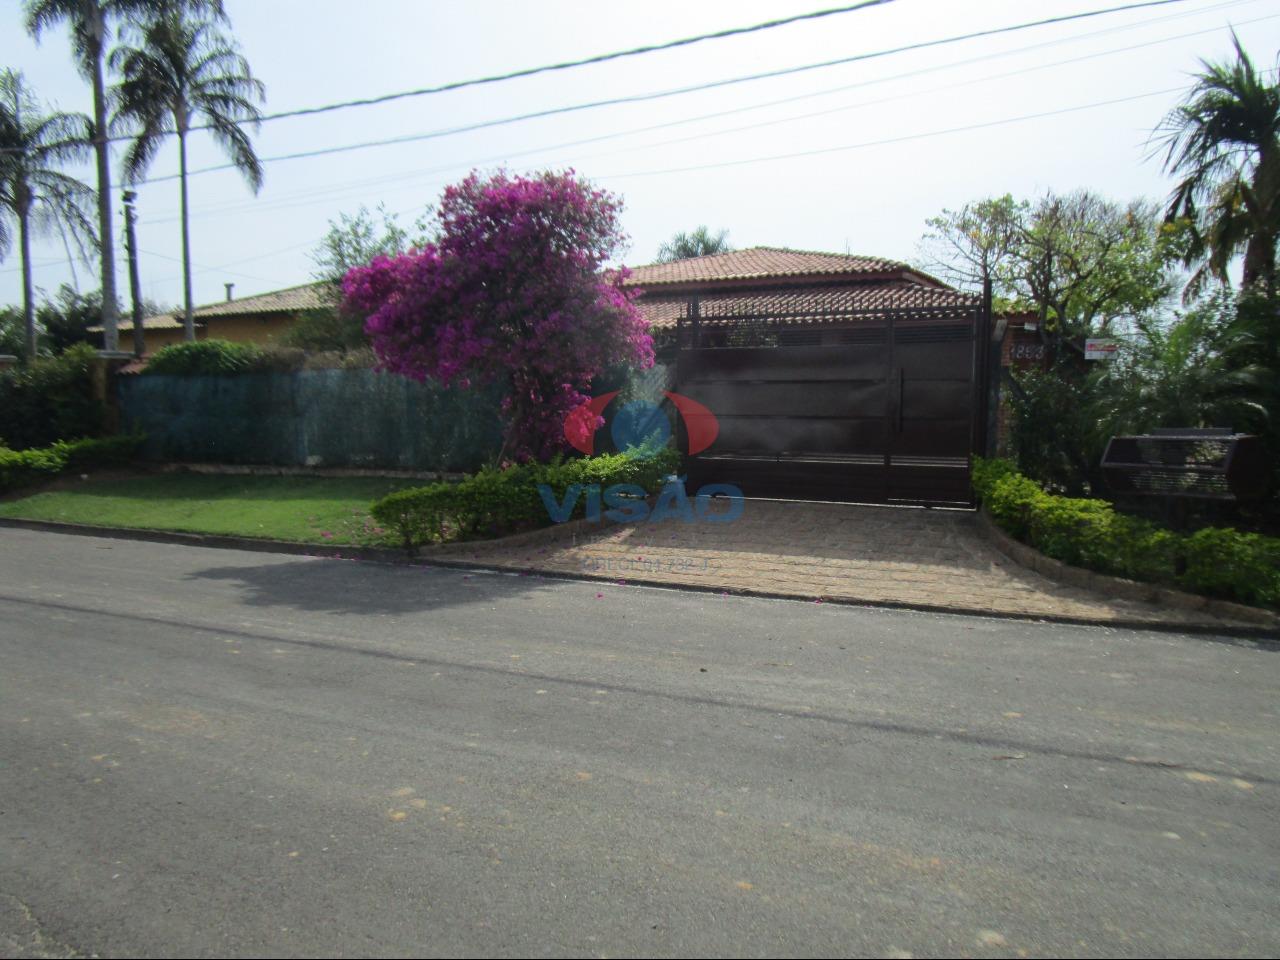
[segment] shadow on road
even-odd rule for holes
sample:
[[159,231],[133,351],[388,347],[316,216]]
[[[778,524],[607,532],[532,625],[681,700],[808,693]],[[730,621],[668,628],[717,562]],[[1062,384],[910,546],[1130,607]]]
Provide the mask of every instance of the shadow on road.
[[414,613],[470,604],[488,604],[498,600],[537,592],[547,585],[540,576],[495,574],[424,566],[404,567],[350,560],[293,557],[252,566],[240,564],[207,568],[189,573],[187,580],[222,580],[241,587],[240,601],[254,607],[288,607],[308,612],[361,615],[390,615]]

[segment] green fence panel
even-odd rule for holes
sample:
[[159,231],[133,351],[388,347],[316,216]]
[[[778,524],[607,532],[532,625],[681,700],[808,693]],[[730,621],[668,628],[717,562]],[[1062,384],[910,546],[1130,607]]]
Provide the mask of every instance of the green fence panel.
[[140,430],[148,436],[142,455],[153,460],[296,466],[331,466],[394,469],[470,471],[491,460],[501,445],[501,429],[497,399],[492,391],[454,390],[370,370],[321,370],[220,376],[144,375],[118,378],[117,391],[123,430]]

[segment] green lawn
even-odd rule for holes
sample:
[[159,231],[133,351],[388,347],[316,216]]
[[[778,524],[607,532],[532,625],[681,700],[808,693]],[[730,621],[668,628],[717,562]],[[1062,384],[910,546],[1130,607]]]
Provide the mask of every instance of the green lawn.
[[333,545],[394,545],[368,514],[369,503],[394,490],[419,485],[426,481],[358,477],[354,478],[218,475],[173,473],[121,479],[88,480],[69,488],[44,492],[0,504],[0,516],[112,526],[243,536]]

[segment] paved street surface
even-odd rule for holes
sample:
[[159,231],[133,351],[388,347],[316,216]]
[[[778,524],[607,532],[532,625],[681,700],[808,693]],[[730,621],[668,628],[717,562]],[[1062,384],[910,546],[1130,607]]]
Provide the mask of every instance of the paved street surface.
[[768,600],[128,542],[0,529],[0,956],[558,955],[1273,956],[1280,950],[1280,738],[1280,652],[1241,641]]
[[832,598],[882,604],[924,605],[1018,616],[1149,623],[1185,627],[1192,625],[1222,626],[1211,613],[1124,600],[1052,582],[1002,555],[980,532],[974,512],[845,504],[748,500],[740,517],[729,523],[644,522],[633,524],[604,523],[597,528],[553,528],[520,537],[447,546],[444,554],[492,566],[576,575],[586,574],[790,596]]

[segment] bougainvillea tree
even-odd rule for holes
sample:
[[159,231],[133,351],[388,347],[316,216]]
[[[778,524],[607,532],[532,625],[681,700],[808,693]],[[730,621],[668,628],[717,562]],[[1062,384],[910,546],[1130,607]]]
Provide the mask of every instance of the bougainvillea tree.
[[627,270],[605,268],[625,240],[619,221],[621,200],[567,171],[525,177],[500,173],[484,179],[475,173],[445,190],[438,208],[436,240],[400,256],[375,258],[369,265],[351,270],[342,283],[347,304],[367,317],[366,330],[383,370],[460,387],[498,382],[504,389],[503,409],[508,423],[503,452],[513,458],[545,457],[565,447],[563,421],[567,412],[587,400],[585,392],[606,368],[619,364],[649,367],[653,361],[652,341],[624,283]]

